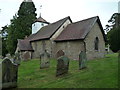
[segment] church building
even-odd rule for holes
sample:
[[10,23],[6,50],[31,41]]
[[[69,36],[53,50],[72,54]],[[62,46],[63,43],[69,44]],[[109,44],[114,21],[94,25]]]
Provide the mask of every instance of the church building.
[[51,58],[56,58],[56,53],[61,50],[65,53],[66,56],[73,60],[77,60],[79,59],[79,55],[81,51],[85,51],[87,56],[88,61],[89,60],[97,58],[103,58],[105,54],[105,42],[106,40],[103,28],[102,27],[100,20],[98,16],[93,17],[83,20],[76,22],[72,22],[71,18],[68,16],[53,23],[49,23],[41,17],[40,17],[33,23],[32,28],[32,34],[28,37],[23,40],[19,40],[18,38],[18,43],[16,51],[17,53],[19,50],[22,59],[28,58],[31,59],[40,58],[40,54],[44,52],[45,50],[50,54]]

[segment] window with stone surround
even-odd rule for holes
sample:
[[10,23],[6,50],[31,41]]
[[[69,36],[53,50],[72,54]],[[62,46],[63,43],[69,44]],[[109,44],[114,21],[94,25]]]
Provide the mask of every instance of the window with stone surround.
[[99,39],[100,38],[96,37],[94,43],[94,49],[98,51],[99,47]]

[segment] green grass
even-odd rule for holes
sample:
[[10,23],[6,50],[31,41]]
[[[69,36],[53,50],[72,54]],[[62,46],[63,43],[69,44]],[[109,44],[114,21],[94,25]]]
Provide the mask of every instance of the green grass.
[[39,66],[40,68],[39,60],[31,60],[26,62],[22,62],[19,68],[18,79],[18,88],[117,88],[118,86],[118,62],[117,55],[119,54],[111,54],[102,59],[98,59],[89,61],[87,61],[87,68],[82,70],[78,70],[78,61],[75,61],[71,60],[69,66],[69,70],[68,74],[58,77],[55,76],[56,72],[56,60],[51,60],[50,63],[50,68],[44,69],[40,69]]

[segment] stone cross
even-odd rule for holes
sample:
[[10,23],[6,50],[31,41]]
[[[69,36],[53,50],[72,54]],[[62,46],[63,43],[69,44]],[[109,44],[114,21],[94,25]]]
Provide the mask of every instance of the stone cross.
[[41,70],[43,68],[48,68],[50,65],[50,54],[45,50],[40,56],[40,66]]
[[3,68],[0,70],[1,71],[0,74],[1,77],[2,75],[2,80],[0,80],[0,83],[2,83],[2,88],[8,88],[17,87],[17,83],[18,71],[18,66],[13,64],[10,59],[6,58],[5,59],[4,58],[2,62],[0,62],[0,66]]
[[86,53],[83,51],[81,51],[79,55],[79,69],[82,69],[86,68],[86,62],[87,58],[86,57]]
[[57,59],[58,58],[65,55],[65,53],[61,50],[59,50],[56,54]]
[[65,56],[62,56],[58,58],[57,61],[57,65],[56,76],[58,76],[68,73],[69,65],[69,58]]

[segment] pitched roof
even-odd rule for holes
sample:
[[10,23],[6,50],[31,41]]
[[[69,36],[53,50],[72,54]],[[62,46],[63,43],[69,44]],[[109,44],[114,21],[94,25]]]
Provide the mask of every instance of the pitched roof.
[[[31,40],[30,41],[37,41],[37,40],[49,39],[56,32],[67,19],[70,19],[71,20],[69,16],[58,21],[43,27],[34,35],[34,38]],[[71,22],[72,22],[72,21]]]
[[35,22],[41,22],[49,24],[49,22],[48,22],[40,16],[40,17],[35,20]]
[[98,21],[98,25],[99,24],[103,34],[105,40],[105,35],[101,24],[98,16],[90,18],[89,18],[81,21],[69,24],[63,31],[55,40],[56,41],[63,41],[74,40],[85,39],[85,38],[95,23],[97,21]]
[[33,51],[33,49],[29,41],[30,40],[24,39],[25,40],[18,39],[18,46],[21,52],[22,51]]
[[34,38],[35,34],[32,34],[30,35],[26,38],[24,39],[29,41],[32,40]]

